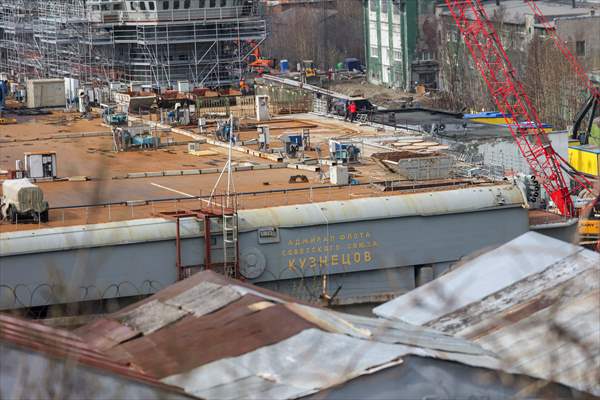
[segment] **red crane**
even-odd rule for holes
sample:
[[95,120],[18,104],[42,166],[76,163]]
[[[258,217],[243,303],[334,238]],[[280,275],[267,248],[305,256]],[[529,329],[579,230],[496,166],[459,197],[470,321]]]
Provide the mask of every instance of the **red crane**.
[[[498,35],[483,7],[480,0],[444,0],[462,35],[475,64],[486,84],[499,111],[503,114],[509,129],[520,151],[527,161],[532,171],[561,213],[566,216],[575,216],[575,211],[571,194],[584,188],[592,191],[592,184],[581,174],[573,169],[552,147],[547,134],[544,131],[537,112],[517,77],[516,73],[502,45]],[[563,175],[563,170],[570,175],[577,184],[573,190],[570,189]]]
[[574,122],[572,132],[572,139],[583,139],[580,135],[580,127],[587,113],[589,117],[589,122],[587,128],[584,132],[583,140],[582,144],[586,144],[590,134],[592,122],[598,112],[600,114],[600,89],[588,77],[585,70],[571,52],[566,44],[567,42],[561,39],[557,32],[555,25],[549,22],[540,9],[535,0],[526,0],[535,17],[536,22],[542,25],[547,35],[553,40],[555,45],[569,63],[579,78],[589,91],[590,95],[586,102],[578,114]]

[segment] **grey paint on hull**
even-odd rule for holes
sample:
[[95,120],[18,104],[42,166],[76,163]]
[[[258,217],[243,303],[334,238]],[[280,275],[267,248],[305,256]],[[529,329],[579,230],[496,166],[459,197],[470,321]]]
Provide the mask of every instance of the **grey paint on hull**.
[[[511,240],[528,230],[527,211],[519,206],[474,212],[421,217],[405,217],[317,226],[279,229],[280,242],[259,245],[257,230],[240,233],[241,263],[247,262],[249,248],[255,255],[253,261],[264,257],[265,271],[251,282],[281,289],[294,294],[293,288],[303,287],[302,279],[327,272],[333,274],[330,288],[342,287],[338,299],[361,298],[390,292],[399,293],[415,287],[413,266],[452,262],[473,252]],[[176,278],[175,263],[176,252],[174,240],[158,241],[8,256],[2,257],[0,269],[0,309],[7,309],[111,298],[153,293],[174,282]],[[184,265],[202,264],[203,258],[203,237],[183,239],[182,253]],[[329,253],[324,250],[324,238],[333,236]],[[317,237],[321,239],[321,253],[312,253],[313,247],[318,250]],[[366,271],[385,269],[389,272],[370,274]],[[310,254],[299,254],[301,248],[305,252],[308,247]],[[315,266],[311,267],[311,257],[315,257]],[[388,268],[403,267],[396,271]]]

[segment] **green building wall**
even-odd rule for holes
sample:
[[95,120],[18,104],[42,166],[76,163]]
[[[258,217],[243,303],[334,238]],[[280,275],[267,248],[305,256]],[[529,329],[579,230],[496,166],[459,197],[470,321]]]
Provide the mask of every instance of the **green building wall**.
[[[411,65],[414,58],[419,32],[418,20],[421,12],[429,12],[434,0],[365,0],[363,4],[364,12],[364,30],[367,77],[369,82],[405,90],[410,90]],[[394,58],[394,53],[397,49],[394,45],[394,37],[395,33],[393,29],[394,7],[396,3],[400,9],[400,30],[401,56],[399,61]],[[370,35],[372,28],[376,28],[377,36],[377,47],[372,49]],[[389,50],[386,55],[387,60],[383,60],[382,43],[386,43]],[[375,9],[376,21],[371,21],[370,17],[371,11],[371,1]],[[389,74],[386,81],[384,70],[385,64],[389,65]],[[387,37],[381,37],[383,25],[387,26]],[[382,12],[383,3],[387,3],[387,13]]]

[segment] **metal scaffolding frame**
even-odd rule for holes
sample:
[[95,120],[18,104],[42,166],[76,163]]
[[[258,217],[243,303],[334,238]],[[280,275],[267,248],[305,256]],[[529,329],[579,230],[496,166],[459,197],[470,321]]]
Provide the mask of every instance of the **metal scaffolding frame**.
[[[174,86],[177,81],[187,81],[196,86],[217,87],[235,83],[239,80],[249,54],[266,38],[266,23],[259,17],[257,0],[236,1],[239,6],[181,12],[159,12],[145,20],[136,12],[124,11],[124,0],[119,12],[96,11],[93,7],[103,3],[96,0],[0,0],[0,71],[22,78],[71,77],[87,82],[95,80],[143,84],[162,87]],[[122,1],[112,0],[111,5]]]

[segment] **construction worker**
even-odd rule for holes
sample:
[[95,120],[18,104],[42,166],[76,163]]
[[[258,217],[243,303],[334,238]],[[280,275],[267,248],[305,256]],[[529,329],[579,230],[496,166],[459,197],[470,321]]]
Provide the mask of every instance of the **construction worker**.
[[350,117],[350,122],[353,123],[356,117],[357,113],[357,106],[355,102],[353,101],[351,102],[350,103],[348,109],[349,109]]
[[3,111],[6,102],[6,98],[8,93],[8,82],[6,81],[0,81],[0,116]]
[[244,78],[241,78],[239,86],[240,86],[240,90],[242,95],[246,95],[247,91],[247,85]]
[[344,108],[345,114],[344,120],[347,121],[350,119],[350,103],[347,99],[344,104]]

